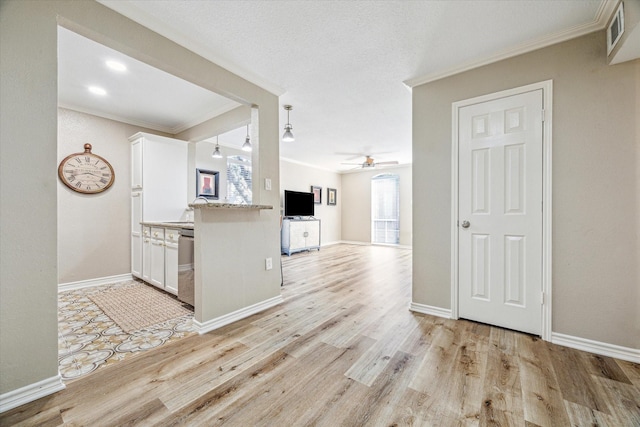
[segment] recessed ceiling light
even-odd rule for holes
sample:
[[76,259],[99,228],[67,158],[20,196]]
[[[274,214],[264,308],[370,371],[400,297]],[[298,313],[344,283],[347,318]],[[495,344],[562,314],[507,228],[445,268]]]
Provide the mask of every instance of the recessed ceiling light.
[[107,60],[109,61],[106,61],[106,65],[112,70],[122,72],[127,70],[127,67],[122,63],[115,61],[111,60]]
[[88,89],[90,92],[94,94],[103,96],[107,94],[106,90],[102,88],[95,86],[89,86]]

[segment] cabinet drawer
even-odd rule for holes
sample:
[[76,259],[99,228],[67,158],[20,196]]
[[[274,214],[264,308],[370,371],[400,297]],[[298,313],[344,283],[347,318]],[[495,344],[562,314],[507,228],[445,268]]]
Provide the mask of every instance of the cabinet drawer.
[[164,240],[165,236],[165,228],[151,227],[151,236],[153,239],[157,239]]
[[179,230],[173,229],[165,229],[165,231],[164,238],[166,243],[173,243],[177,244],[179,240],[180,235]]

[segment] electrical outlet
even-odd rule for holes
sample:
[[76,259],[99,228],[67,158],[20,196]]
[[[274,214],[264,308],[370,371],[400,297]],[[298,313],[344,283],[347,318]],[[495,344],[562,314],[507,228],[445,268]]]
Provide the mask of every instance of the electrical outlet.
[[273,258],[266,258],[265,261],[265,269],[267,270],[271,270],[273,268],[272,259]]
[[265,190],[271,190],[272,186],[271,188],[271,179],[269,178],[265,178]]

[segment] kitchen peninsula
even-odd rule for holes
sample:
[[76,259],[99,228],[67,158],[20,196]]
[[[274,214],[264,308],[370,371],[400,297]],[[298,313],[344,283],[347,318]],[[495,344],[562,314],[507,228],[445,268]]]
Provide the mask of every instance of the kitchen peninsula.
[[273,235],[273,215],[267,212],[273,210],[273,206],[265,205],[250,205],[215,203],[196,203],[188,205],[194,210],[194,231],[195,315],[194,324],[200,333],[205,333],[278,304],[282,301],[281,295],[274,296],[268,284],[280,278],[280,269],[272,267],[280,261],[264,250],[264,243],[278,238],[277,234]]

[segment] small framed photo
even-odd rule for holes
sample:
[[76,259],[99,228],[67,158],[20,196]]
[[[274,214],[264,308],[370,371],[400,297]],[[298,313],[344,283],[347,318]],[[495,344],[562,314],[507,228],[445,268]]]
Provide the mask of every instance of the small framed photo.
[[322,187],[316,186],[311,186],[311,192],[313,193],[314,197],[314,203],[317,204],[321,204],[322,196]]
[[196,169],[196,196],[216,200],[219,198],[219,172],[201,169]]
[[327,205],[333,205],[333,206],[337,205],[337,189],[329,188],[327,188]]

